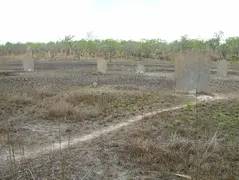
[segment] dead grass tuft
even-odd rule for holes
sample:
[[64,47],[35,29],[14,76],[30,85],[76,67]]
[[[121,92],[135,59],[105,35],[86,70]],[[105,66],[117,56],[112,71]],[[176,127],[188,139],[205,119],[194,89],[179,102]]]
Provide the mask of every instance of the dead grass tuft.
[[53,104],[49,109],[48,116],[51,118],[56,118],[65,117],[75,114],[74,109],[74,107],[70,104],[64,100],[60,100],[60,101]]
[[128,141],[128,142],[124,147],[124,153],[127,153],[131,155],[130,159],[134,161],[136,160],[136,163],[140,164],[144,166],[150,166],[150,169],[154,171],[158,169],[155,165],[160,164],[164,164],[164,166],[161,166],[161,171],[165,171],[168,169],[176,169],[175,165],[179,164],[183,159],[184,158],[180,157],[178,153],[174,153],[168,149],[162,144],[159,141],[157,144],[153,141],[149,140],[136,139],[132,139]]

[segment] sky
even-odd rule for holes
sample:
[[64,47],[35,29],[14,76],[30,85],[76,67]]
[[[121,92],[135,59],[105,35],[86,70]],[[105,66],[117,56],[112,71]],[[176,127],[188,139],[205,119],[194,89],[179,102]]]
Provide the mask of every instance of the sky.
[[172,41],[178,39],[183,35],[187,35],[191,38],[195,38],[206,39],[212,37],[215,32],[224,31],[224,37],[239,36],[239,28],[237,11],[239,6],[239,0],[0,0],[0,43],[11,42],[42,42],[55,41],[64,38],[65,35],[74,35],[76,39],[86,38],[87,32],[91,32],[93,36],[99,39],[111,38],[115,39],[134,40],[158,38],[168,41]]

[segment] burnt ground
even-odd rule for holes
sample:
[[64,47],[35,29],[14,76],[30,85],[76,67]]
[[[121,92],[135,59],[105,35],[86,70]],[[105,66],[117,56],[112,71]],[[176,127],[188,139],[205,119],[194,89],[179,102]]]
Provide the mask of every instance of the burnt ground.
[[[104,75],[96,74],[96,64],[87,62],[46,62],[42,61],[36,63],[34,72],[17,72],[0,75],[0,131],[1,137],[0,141],[1,157],[3,161],[5,157],[5,152],[12,148],[16,154],[36,148],[51,144],[57,141],[93,132],[104,127],[118,123],[125,119],[142,113],[187,103],[193,98],[174,94],[175,83],[170,64],[152,65],[146,66],[147,74],[135,74],[136,65],[115,63],[108,66],[108,72]],[[55,179],[62,177],[66,179],[81,179],[89,169],[91,174],[86,179],[114,179],[118,177],[124,179],[161,179],[174,172],[191,173],[195,178],[194,166],[190,167],[193,171],[178,168],[178,161],[174,155],[167,160],[177,164],[171,168],[166,162],[167,159],[157,162],[155,166],[165,164],[166,169],[154,168],[151,173],[149,162],[152,162],[154,155],[143,160],[143,167],[137,159],[160,150],[153,146],[152,153],[150,147],[155,145],[154,135],[146,136],[142,139],[148,139],[149,145],[141,139],[131,139],[131,131],[141,135],[141,129],[133,127],[134,131],[125,129],[107,136],[85,143],[63,152],[66,155],[58,154],[41,156],[22,164],[18,162],[12,163],[8,166],[4,165],[0,166],[6,172],[3,178],[8,179],[13,179],[17,177],[24,179],[32,179],[31,172],[36,179]],[[239,77],[235,69],[225,78],[219,78],[215,74],[211,75],[210,87],[213,94],[223,94],[229,96],[233,94],[238,94],[239,86]],[[14,69],[21,69],[19,62],[8,63]],[[138,147],[134,142],[144,145],[134,152],[133,147],[127,147],[131,145]],[[172,119],[178,116],[168,114],[162,119]],[[162,158],[168,157],[176,152],[173,151],[162,155]],[[176,133],[167,127],[163,127],[172,134]],[[238,101],[233,101],[234,108]],[[204,176],[214,178],[219,176]],[[207,108],[200,112],[208,111]],[[236,174],[232,171],[232,177]],[[231,167],[231,163],[226,166]],[[127,172],[131,174],[125,176]],[[231,103],[227,102],[224,106]]]
[[[142,75],[138,75],[134,73],[139,62],[130,63],[122,62],[109,63],[108,66],[109,71],[103,76],[98,76],[96,72],[96,63],[89,61],[78,62],[72,61],[36,61],[35,66],[35,72],[31,73],[26,73],[24,72],[20,73],[8,72],[8,73],[0,71],[1,83],[1,88],[7,88],[10,86],[17,87],[13,89],[24,87],[51,86],[61,87],[66,86],[79,86],[92,85],[93,82],[97,81],[99,85],[124,86],[135,88],[134,87],[142,86],[146,88],[158,88],[174,89],[175,84],[173,76],[174,68],[173,64],[164,62],[160,63],[145,64],[146,72],[157,74],[150,77]],[[212,75],[211,82],[211,88],[212,92],[230,92],[237,91],[238,85],[239,68],[237,63],[229,65],[228,76],[227,78],[220,78],[216,76],[216,64],[214,63],[211,71]],[[10,61],[5,63],[9,69],[22,71],[21,61]],[[0,66],[4,63],[0,62]]]

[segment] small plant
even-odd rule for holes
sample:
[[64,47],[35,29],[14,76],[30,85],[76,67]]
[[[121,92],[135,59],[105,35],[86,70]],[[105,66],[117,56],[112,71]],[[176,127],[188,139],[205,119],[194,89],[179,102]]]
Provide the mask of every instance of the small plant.
[[193,109],[193,104],[190,102],[188,102],[187,105],[187,109],[190,111],[194,110]]

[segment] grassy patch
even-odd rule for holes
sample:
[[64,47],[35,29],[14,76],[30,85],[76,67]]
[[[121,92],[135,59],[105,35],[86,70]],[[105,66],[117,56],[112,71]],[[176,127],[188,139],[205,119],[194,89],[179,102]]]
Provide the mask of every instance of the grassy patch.
[[173,112],[166,112],[151,119],[143,122],[127,131],[125,135],[127,139],[123,144],[121,141],[120,151],[118,151],[119,157],[129,164],[131,166],[139,168],[142,173],[147,173],[155,171],[164,174],[164,180],[167,175],[176,173],[189,175],[195,179],[235,179],[239,177],[239,153],[238,149],[239,135],[239,100],[232,100],[227,102],[220,102],[209,104],[198,105],[196,110],[191,105],[182,110],[180,110]]
[[89,87],[85,88],[80,88],[78,89],[65,91],[54,96],[46,97],[38,103],[38,109],[42,109],[41,112],[46,112],[41,115],[45,119],[54,119],[65,118],[69,120],[79,121],[83,120],[87,120],[98,117],[105,117],[112,116],[112,118],[120,117],[131,114],[133,115],[139,113],[152,111],[154,109],[158,109],[162,107],[168,107],[182,102],[187,100],[182,97],[178,97],[174,95],[167,94],[160,92],[146,92],[131,90],[123,90],[119,91],[114,89],[106,88],[92,88]]
[[[11,126],[11,132],[14,137],[27,136],[30,134],[35,135],[35,139],[33,140],[24,141],[27,145],[39,138],[46,142],[52,137],[47,134],[53,135],[56,139],[56,135],[47,128],[43,134],[41,128],[36,128],[38,123],[52,128],[60,122],[66,123],[65,124],[64,128],[72,123],[76,123],[74,127],[70,129],[76,133],[87,133],[89,129],[92,125],[92,129],[101,127],[117,123],[121,120],[126,119],[134,115],[152,111],[156,109],[172,106],[179,104],[186,100],[185,98],[159,92],[149,92],[134,90],[118,90],[106,87],[96,87],[98,88],[87,87],[67,88],[62,90],[45,87],[38,89],[25,89],[15,92],[4,92],[0,94],[0,126],[5,129]],[[7,136],[7,132],[1,132],[0,136],[3,137]],[[68,135],[63,132],[62,130],[63,137],[64,136]],[[3,139],[0,144],[5,144]],[[25,140],[28,138],[22,138]]]

